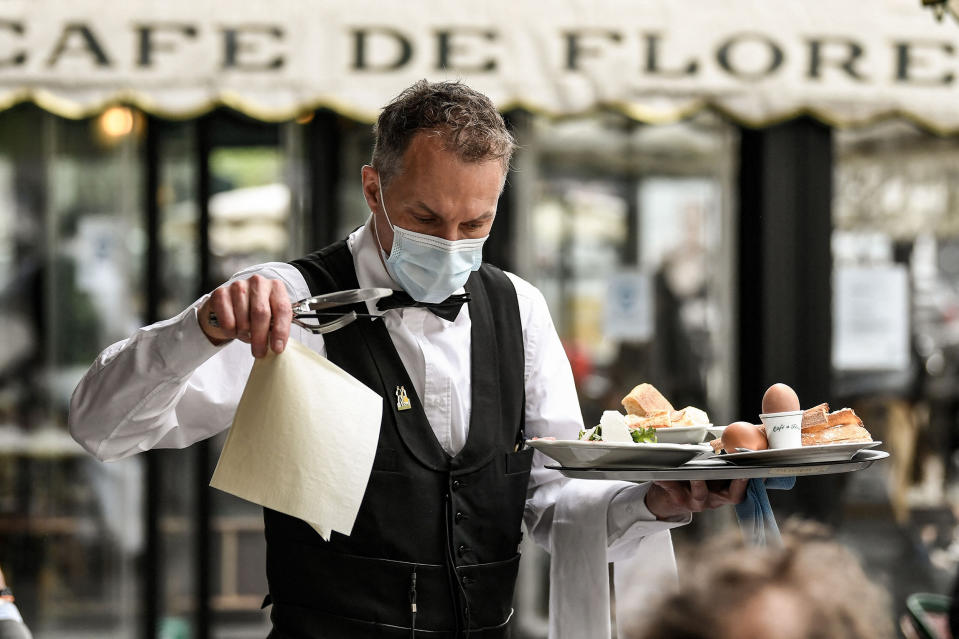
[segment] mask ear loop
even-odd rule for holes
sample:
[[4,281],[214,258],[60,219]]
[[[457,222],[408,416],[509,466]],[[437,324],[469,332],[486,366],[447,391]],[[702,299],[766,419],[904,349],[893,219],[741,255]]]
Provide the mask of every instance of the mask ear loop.
[[[395,233],[395,229],[390,220],[388,214],[385,204],[385,200],[383,195],[382,182],[378,176],[378,186],[379,202],[390,227]],[[376,219],[375,212],[370,211],[373,215],[374,226],[374,230],[380,250],[385,254],[385,250],[379,237],[378,232],[378,224]]]

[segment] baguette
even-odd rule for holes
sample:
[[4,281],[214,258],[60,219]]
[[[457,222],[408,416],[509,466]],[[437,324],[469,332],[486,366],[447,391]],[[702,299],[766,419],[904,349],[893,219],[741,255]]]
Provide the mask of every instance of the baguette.
[[648,383],[643,383],[633,388],[627,396],[623,398],[622,403],[628,414],[637,415],[641,417],[645,417],[665,412],[667,421],[669,420],[669,416],[675,409],[657,389]]
[[851,408],[844,408],[833,412],[828,415],[828,426],[850,425],[863,426],[863,424],[861,420]]
[[671,426],[670,412],[662,411],[648,416],[641,416],[633,414],[627,414],[625,417],[627,427],[631,429],[642,428],[666,428]]
[[843,424],[812,432],[802,432],[802,446],[855,442],[864,442],[873,441],[869,432],[862,425],[848,424]]
[[828,427],[828,420],[829,404],[823,403],[806,410],[803,414],[801,427],[803,432],[814,432],[822,429]]

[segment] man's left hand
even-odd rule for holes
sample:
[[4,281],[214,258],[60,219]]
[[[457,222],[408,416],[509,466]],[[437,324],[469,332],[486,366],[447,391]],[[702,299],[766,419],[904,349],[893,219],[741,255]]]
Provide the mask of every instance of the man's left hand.
[[737,504],[743,501],[748,479],[735,479],[720,487],[711,487],[704,481],[669,481],[653,482],[646,496],[646,507],[659,519],[667,519],[685,515],[692,512],[700,512],[729,504]]

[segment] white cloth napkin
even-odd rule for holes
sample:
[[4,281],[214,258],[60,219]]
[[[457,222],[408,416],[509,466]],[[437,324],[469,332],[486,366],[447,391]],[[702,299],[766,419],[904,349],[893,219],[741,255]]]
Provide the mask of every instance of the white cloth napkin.
[[310,524],[327,540],[333,530],[346,535],[350,534],[366,489],[378,441],[382,409],[382,398],[350,375],[307,347],[291,340],[282,354],[272,353],[254,363],[210,485],[246,500],[298,518]]
[[[557,498],[551,536],[550,590],[549,603],[549,639],[608,639],[611,635],[608,562],[614,561],[618,597],[635,591],[635,567],[642,566],[641,574],[645,584],[651,586],[665,580],[669,586],[676,584],[676,568],[669,530],[663,530],[647,535],[637,544],[616,544],[616,549],[608,552],[607,509],[614,495],[634,484],[617,481],[570,480],[563,488]],[[620,562],[630,565],[626,570],[620,570]]]

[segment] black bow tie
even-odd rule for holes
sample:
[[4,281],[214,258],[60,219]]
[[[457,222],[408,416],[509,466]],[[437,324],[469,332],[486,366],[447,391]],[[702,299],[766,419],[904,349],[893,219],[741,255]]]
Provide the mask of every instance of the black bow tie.
[[454,321],[458,314],[463,304],[470,302],[470,294],[466,293],[452,296],[440,302],[430,303],[417,301],[411,298],[409,294],[404,291],[394,291],[392,295],[381,299],[377,303],[377,309],[382,311],[399,308],[416,307],[427,308],[437,316],[450,321]]

